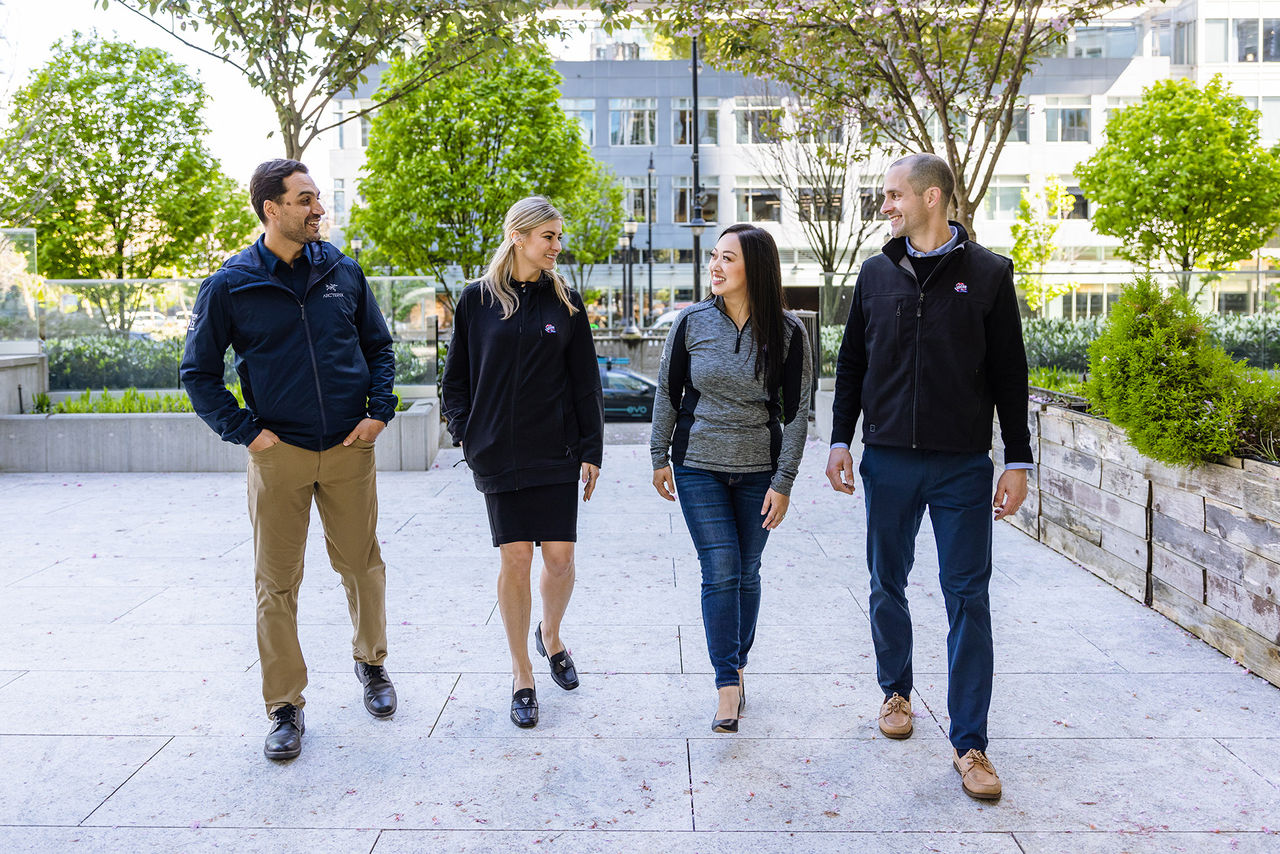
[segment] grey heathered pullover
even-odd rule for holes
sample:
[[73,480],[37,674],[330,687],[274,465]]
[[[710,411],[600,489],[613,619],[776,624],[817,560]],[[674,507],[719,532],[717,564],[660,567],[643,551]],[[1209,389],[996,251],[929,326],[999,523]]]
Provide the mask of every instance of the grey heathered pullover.
[[786,313],[786,355],[781,383],[778,388],[766,389],[754,369],[756,347],[749,321],[740,332],[716,299],[687,307],[677,318],[664,346],[654,410],[650,447],[654,470],[668,465],[669,459],[681,465],[721,472],[774,472],[771,489],[788,496],[804,450],[811,390],[812,360],[804,326],[794,315]]

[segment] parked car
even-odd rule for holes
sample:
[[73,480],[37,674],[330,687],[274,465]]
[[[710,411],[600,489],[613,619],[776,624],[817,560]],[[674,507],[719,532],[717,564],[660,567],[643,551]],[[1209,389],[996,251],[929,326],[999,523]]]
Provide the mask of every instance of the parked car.
[[600,363],[600,378],[603,391],[605,421],[651,421],[657,386],[656,381],[623,367],[617,361],[601,358]]

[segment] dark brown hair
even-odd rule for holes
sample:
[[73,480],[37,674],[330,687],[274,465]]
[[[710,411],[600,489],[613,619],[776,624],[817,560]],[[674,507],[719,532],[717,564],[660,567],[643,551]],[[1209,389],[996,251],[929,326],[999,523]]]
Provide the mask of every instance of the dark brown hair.
[[781,380],[785,360],[786,304],[782,286],[779,253],[773,237],[768,231],[751,224],[740,223],[729,226],[722,231],[720,235],[735,234],[739,240],[746,276],[753,337],[756,345],[755,374],[757,380],[763,376],[765,388],[774,388]]
[[282,158],[270,160],[261,164],[255,169],[250,181],[250,191],[252,207],[262,223],[266,223],[264,208],[265,201],[270,200],[278,203],[285,192],[285,179],[298,172],[309,173],[308,168],[300,161]]

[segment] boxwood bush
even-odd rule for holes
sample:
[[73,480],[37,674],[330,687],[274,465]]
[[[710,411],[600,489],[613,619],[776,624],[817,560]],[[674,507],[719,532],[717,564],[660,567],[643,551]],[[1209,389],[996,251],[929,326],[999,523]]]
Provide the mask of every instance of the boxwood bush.
[[[50,338],[45,341],[45,350],[48,358],[50,390],[56,391],[111,388],[175,388],[180,386],[179,371],[185,339],[177,338],[151,340],[115,335],[95,335],[69,338]],[[433,355],[419,356],[412,351],[415,346],[421,351],[422,346],[403,341],[395,343],[396,382],[402,384],[429,383],[437,371]],[[224,379],[229,386],[240,382],[233,368],[233,357],[229,350],[224,367]]]
[[1252,454],[1273,458],[1275,437],[1280,434],[1280,382],[1263,371],[1236,361],[1211,340],[1204,320],[1180,291],[1165,292],[1149,277],[1140,277],[1123,291],[1100,334],[1089,349],[1089,377],[1085,390],[1094,411],[1123,427],[1134,446],[1149,457],[1171,464],[1198,464],[1225,454]]

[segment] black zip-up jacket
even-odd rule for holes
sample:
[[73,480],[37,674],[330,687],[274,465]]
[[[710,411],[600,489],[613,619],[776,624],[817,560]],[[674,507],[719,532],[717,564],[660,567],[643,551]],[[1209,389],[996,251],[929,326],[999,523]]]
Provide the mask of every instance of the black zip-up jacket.
[[[319,242],[304,245],[311,270],[303,299],[265,267],[257,243],[234,256],[202,283],[192,312],[180,374],[197,414],[227,442],[249,445],[264,427],[289,444],[317,451],[339,444],[365,416],[389,423],[395,413],[393,344],[387,327],[360,267],[331,244]],[[241,408],[223,382],[224,358],[227,347],[232,346],[246,406]]]
[[533,283],[516,283],[518,306],[512,317],[503,320],[500,304],[483,296],[479,283],[471,283],[461,292],[455,309],[453,338],[450,342],[442,379],[443,411],[455,443],[460,443],[479,491],[493,493],[578,480],[582,461],[601,466],[603,449],[603,396],[594,344],[583,301],[577,291],[568,291],[577,312],[572,316],[558,297],[548,275]]
[[954,452],[983,452],[991,449],[993,411],[998,413],[1007,462],[1033,463],[1027,419],[1027,367],[1011,261],[971,241],[962,226],[953,222],[961,238],[923,283],[918,282],[907,254],[904,236],[890,241],[879,255],[865,261],[860,270],[837,363],[831,442],[850,443],[861,412],[864,444]]

